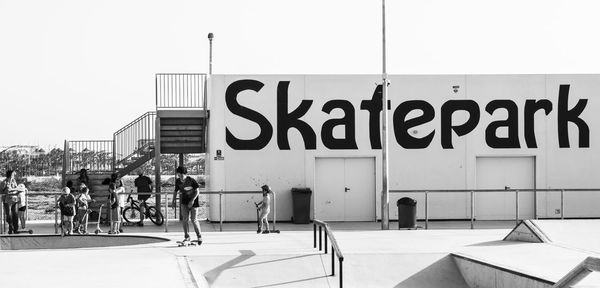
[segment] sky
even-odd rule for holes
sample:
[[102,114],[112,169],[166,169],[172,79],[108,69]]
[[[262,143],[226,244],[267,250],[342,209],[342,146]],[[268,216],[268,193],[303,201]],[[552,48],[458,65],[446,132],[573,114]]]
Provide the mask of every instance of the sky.
[[[0,147],[14,145],[38,145],[44,148],[62,147],[65,140],[111,140],[113,133],[145,112],[155,110],[154,73],[208,73],[208,46],[207,33],[213,32],[213,74],[378,74],[382,72],[382,6],[379,0],[216,0],[212,1],[160,0],[0,0],[0,132]],[[484,0],[386,0],[387,73],[392,74],[537,74],[600,73],[600,40],[598,36],[600,1],[517,0],[488,1]]]

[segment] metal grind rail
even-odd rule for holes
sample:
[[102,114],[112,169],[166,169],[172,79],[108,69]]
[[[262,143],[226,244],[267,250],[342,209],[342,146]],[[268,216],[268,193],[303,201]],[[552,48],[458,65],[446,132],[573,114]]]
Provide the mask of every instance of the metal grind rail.
[[[343,263],[344,257],[334,236],[331,229],[327,223],[316,219],[313,219],[313,238],[314,242],[313,247],[317,249],[317,225],[318,227],[318,237],[319,251],[321,251],[324,246],[324,253],[328,255],[327,245],[328,247],[328,237],[331,243],[332,267],[332,272],[331,276],[335,276],[335,257],[337,256],[339,263],[339,287],[343,287]],[[325,233],[324,242],[325,242],[323,247],[322,243],[322,235],[323,231]]]
[[576,192],[599,192],[600,188],[567,188],[545,189],[512,189],[507,187],[506,189],[456,189],[434,190],[435,189],[427,190],[390,190],[389,193],[416,194],[424,194],[425,202],[425,229],[428,229],[429,215],[429,194],[440,193],[470,193],[470,228],[474,230],[475,210],[475,195],[478,193],[514,193],[515,197],[515,222],[517,226],[520,220],[519,213],[519,193],[534,193],[534,211],[535,219],[537,219],[537,192],[553,192],[557,193],[560,192],[560,220],[564,219],[565,215],[564,205],[565,201],[564,196],[565,192],[571,193]]
[[[224,219],[223,210],[223,198],[229,195],[246,195],[258,194],[262,195],[262,191],[200,191],[199,195],[219,195],[219,231],[223,232],[223,223]],[[60,221],[58,213],[57,202],[61,194],[60,192],[40,193],[28,192],[26,195],[26,204],[28,204],[29,197],[42,196],[53,198],[53,202],[49,208],[52,207],[54,211],[54,216],[55,234],[59,234],[58,229]],[[164,232],[168,232],[168,225],[169,219],[168,215],[169,203],[169,196],[172,196],[173,192],[163,192],[161,193],[133,193],[139,195],[151,195],[151,197],[157,195],[164,195],[164,210],[162,211],[164,218],[164,225],[165,229]],[[0,220],[2,224],[0,227],[0,234],[7,234],[5,216],[3,205],[0,205]],[[277,205],[276,194],[272,193],[273,197],[272,201],[273,207],[273,217],[272,221],[274,231],[276,228],[276,217]],[[97,196],[90,192],[90,196],[94,199],[99,198],[107,198],[107,195]],[[101,200],[97,202],[105,202],[108,200]],[[175,206],[175,215],[178,214]],[[105,209],[109,209],[107,204]],[[129,193],[123,193],[124,195]]]

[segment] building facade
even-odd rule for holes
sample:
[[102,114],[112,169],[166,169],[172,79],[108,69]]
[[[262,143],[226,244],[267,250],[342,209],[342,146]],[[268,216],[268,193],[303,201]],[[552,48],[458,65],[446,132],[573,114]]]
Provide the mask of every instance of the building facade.
[[[414,190],[437,189],[460,190],[483,189],[553,189],[600,188],[600,156],[598,128],[600,124],[600,75],[390,75],[389,80],[389,186],[391,190]],[[292,187],[307,187],[312,189],[310,217],[328,221],[374,221],[381,218],[382,161],[381,140],[381,77],[377,75],[213,75],[209,80],[208,95],[209,119],[207,157],[207,189],[219,191],[256,190],[268,183],[277,195],[277,221],[288,221],[292,216]],[[600,217],[600,194],[596,192],[566,192],[562,212],[559,192],[520,192],[519,213],[522,218],[556,218],[562,213],[567,217]],[[430,219],[470,219],[470,197],[468,191],[430,194],[428,212]],[[475,200],[475,219],[513,219],[515,214],[515,193],[477,193]],[[255,219],[254,202],[261,200],[259,195],[226,195],[223,202],[223,218],[228,221],[250,221]],[[396,200],[405,196],[418,200],[418,217],[424,217],[423,193],[391,193],[390,198],[390,219],[397,218]],[[210,211],[210,219],[219,219],[219,205],[212,204]],[[210,203],[218,203],[218,196],[213,196]]]

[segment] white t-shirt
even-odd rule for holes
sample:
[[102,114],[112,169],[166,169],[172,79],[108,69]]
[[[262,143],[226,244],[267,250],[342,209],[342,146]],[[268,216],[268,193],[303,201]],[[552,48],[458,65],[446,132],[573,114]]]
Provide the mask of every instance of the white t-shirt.
[[120,187],[116,189],[115,192],[117,195],[118,196],[117,199],[119,207],[124,207],[125,205],[125,189],[124,187]]

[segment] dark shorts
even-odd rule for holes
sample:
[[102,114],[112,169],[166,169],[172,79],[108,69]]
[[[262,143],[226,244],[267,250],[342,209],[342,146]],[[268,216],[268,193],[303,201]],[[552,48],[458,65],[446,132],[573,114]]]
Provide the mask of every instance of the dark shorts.
[[17,210],[20,211],[26,211],[27,207],[28,206],[24,206],[22,207],[21,207]]
[[63,209],[62,214],[65,216],[74,216],[75,212],[73,207],[64,207],[64,211]]

